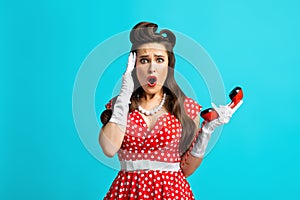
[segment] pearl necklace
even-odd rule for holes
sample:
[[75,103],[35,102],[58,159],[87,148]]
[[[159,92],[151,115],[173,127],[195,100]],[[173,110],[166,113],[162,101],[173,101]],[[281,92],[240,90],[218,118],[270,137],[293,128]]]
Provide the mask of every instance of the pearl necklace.
[[161,110],[165,102],[165,99],[166,95],[164,92],[163,97],[161,103],[155,108],[151,110],[147,110],[143,108],[139,105],[138,104],[138,108],[139,112],[143,114],[148,116],[149,115],[153,115],[160,110]]

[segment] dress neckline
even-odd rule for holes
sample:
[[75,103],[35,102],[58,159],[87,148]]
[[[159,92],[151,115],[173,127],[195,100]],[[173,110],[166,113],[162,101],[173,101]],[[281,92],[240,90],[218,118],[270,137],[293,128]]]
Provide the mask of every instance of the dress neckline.
[[144,123],[146,127],[148,132],[154,131],[152,130],[155,128],[162,118],[164,116],[170,115],[170,113],[168,112],[166,112],[162,114],[158,117],[157,118],[157,119],[154,123],[152,127],[149,127],[144,118],[138,110],[135,110],[136,113],[141,117],[143,125]]

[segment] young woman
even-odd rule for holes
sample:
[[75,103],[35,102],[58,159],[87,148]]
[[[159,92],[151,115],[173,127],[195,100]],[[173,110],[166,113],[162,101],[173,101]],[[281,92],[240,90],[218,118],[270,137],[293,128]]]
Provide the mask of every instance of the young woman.
[[128,61],[127,68],[122,78],[122,85],[119,95],[111,100],[106,106],[106,110],[101,114],[102,128],[98,139],[103,151],[107,156],[112,157],[117,153],[121,164],[121,168],[104,199],[195,199],[186,178],[193,173],[202,161],[207,144],[211,134],[216,127],[228,122],[232,113],[228,107],[224,106],[216,108],[220,117],[212,122],[206,123],[199,127],[200,120],[199,113],[202,107],[192,99],[186,96],[176,82],[174,76],[175,58],[173,50],[176,40],[175,34],[168,30],[157,31],[157,25],[149,22],[142,22],[134,26],[130,34],[130,39],[132,46]]

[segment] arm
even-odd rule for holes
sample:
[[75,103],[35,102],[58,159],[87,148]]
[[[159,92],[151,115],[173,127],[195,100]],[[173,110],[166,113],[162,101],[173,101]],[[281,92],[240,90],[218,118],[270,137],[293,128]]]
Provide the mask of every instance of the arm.
[[195,143],[187,153],[187,155],[184,155],[186,159],[182,159],[184,163],[181,163],[181,167],[183,170],[185,176],[187,177],[193,173],[199,166],[204,158],[205,152],[207,146],[212,133],[214,132],[215,128],[221,125],[228,123],[232,115],[236,110],[234,110],[227,106],[220,106],[219,108],[213,104],[212,104],[214,109],[216,110],[218,114],[218,118],[212,121],[202,123],[202,128],[201,126],[200,132],[196,139]]
[[99,139],[99,143],[105,155],[109,157],[113,157],[118,150],[120,149],[125,133],[125,127],[123,127],[116,123],[112,122],[108,122],[100,131]]
[[122,77],[122,86],[119,94],[113,107],[112,115],[108,123],[102,127],[99,137],[99,143],[105,155],[109,157],[113,157],[115,153],[119,150],[123,141],[125,133],[129,108],[130,99],[134,88],[134,83],[132,77],[132,71],[134,68],[136,56],[134,53],[130,53],[128,60],[128,63],[126,71]]
[[200,165],[202,162],[203,158],[202,157],[198,157],[200,158],[194,156],[190,154],[185,161],[185,164],[181,163],[181,168],[185,177],[188,177],[193,174]]

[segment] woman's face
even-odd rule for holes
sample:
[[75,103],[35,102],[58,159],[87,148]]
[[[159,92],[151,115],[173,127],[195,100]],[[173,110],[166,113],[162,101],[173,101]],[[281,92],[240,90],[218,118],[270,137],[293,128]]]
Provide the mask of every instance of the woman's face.
[[164,45],[159,43],[147,43],[140,46],[137,51],[136,68],[137,73],[137,77],[142,87],[146,93],[151,94],[155,94],[161,90],[167,77],[168,69],[168,55],[166,49]]

